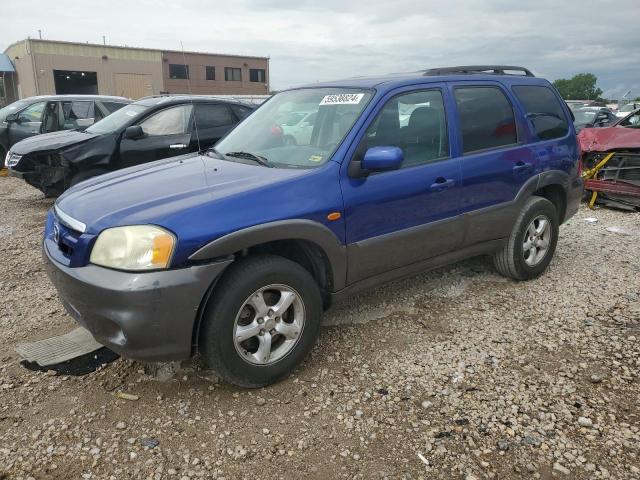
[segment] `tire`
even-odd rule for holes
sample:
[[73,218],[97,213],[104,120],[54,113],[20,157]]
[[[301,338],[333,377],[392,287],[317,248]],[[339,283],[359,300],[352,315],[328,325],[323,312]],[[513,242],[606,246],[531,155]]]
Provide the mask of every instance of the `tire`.
[[83,181],[93,177],[108,173],[108,170],[104,169],[97,168],[95,169],[90,169],[85,171],[81,171],[75,174],[71,179],[69,186],[72,187]]
[[[262,255],[242,259],[231,265],[215,288],[205,310],[199,341],[199,350],[206,365],[216,371],[225,381],[245,388],[257,388],[272,384],[286,376],[301,363],[313,347],[319,334],[323,308],[320,289],[309,272],[296,263],[282,257],[271,255]],[[279,311],[277,307],[279,302],[292,299],[289,306]],[[247,339],[236,342],[236,337],[243,328]],[[287,332],[287,338],[278,331]],[[260,298],[265,301],[261,305]],[[270,345],[269,353],[266,346]]]
[[[493,258],[495,267],[499,273],[506,277],[521,281],[536,278],[544,272],[553,258],[557,243],[559,229],[558,214],[553,204],[547,199],[533,195],[526,202],[516,221],[509,238],[503,249],[496,253]],[[547,220],[548,229],[543,233],[541,220]],[[533,249],[526,249],[525,241]],[[533,224],[534,230],[529,231],[529,227]],[[530,235],[534,231],[539,237]],[[534,238],[533,243],[528,239]]]

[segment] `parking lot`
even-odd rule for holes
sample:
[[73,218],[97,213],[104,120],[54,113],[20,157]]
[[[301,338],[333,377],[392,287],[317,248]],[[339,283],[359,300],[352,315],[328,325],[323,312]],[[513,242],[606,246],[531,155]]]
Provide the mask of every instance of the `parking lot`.
[[[561,229],[558,251],[546,275],[528,283],[509,282],[496,274],[488,259],[479,258],[372,290],[330,310],[318,346],[295,375],[267,389],[246,390],[219,383],[208,373],[188,365],[176,370],[119,359],[86,376],[56,376],[23,368],[14,348],[17,343],[65,333],[76,327],[58,301],[42,267],[40,243],[45,213],[53,202],[15,178],[0,178],[0,255],[0,479],[137,478],[613,478],[640,478],[640,298],[639,215],[601,209],[594,213],[584,208]],[[138,400],[117,399],[117,390],[137,396]],[[597,223],[588,224],[586,217],[597,217]],[[606,231],[615,225],[622,233]]]

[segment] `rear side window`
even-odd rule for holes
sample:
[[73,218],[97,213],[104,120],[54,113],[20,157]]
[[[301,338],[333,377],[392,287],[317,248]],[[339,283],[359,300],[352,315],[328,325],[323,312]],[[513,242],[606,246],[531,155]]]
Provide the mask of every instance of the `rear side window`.
[[251,114],[253,110],[251,108],[239,105],[231,105],[231,107],[240,120],[244,119],[246,117],[250,114]]
[[535,134],[542,140],[546,140],[563,137],[568,133],[568,124],[565,113],[558,99],[551,89],[543,86],[513,86],[513,90],[516,96],[526,111],[527,117],[529,119]]
[[87,101],[68,101],[66,102],[62,102],[62,108],[64,119],[64,123],[63,128],[66,129],[85,128],[93,124],[95,119],[93,102]]
[[107,109],[109,113],[112,113],[127,105],[126,103],[108,102],[102,102],[102,105]]
[[203,105],[196,105],[196,124],[199,129],[205,129],[230,125],[236,122],[236,120],[225,105]]
[[464,153],[501,147],[517,143],[517,130],[512,105],[502,91],[495,87],[462,87],[454,90],[459,117]]

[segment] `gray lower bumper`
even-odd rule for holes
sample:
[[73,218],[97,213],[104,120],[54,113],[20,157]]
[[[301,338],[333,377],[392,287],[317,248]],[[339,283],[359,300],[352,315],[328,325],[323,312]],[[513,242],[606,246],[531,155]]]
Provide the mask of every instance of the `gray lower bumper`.
[[89,330],[98,341],[124,357],[141,360],[154,361],[179,360],[189,358],[192,352],[192,339],[194,326],[200,305],[209,287],[232,260],[228,260],[181,269],[143,273],[120,272],[93,265],[76,268],[65,267],[54,261],[43,245],[43,256],[45,260],[47,274],[57,289],[64,306],[77,322]]

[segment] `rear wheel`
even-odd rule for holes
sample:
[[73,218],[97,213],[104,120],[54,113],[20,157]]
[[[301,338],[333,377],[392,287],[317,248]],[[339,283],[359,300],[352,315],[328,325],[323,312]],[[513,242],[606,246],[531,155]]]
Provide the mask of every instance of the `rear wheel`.
[[243,259],[230,267],[214,291],[205,311],[199,344],[205,363],[219,373],[226,381],[244,387],[255,388],[272,384],[287,375],[300,363],[313,347],[319,333],[322,311],[322,301],[319,287],[309,272],[296,263],[278,256],[265,255]]
[[538,277],[545,271],[551,261],[556,248],[559,230],[557,212],[553,204],[545,198],[534,196],[527,200],[514,226],[511,234],[504,248],[494,255],[494,264],[497,270],[504,276],[518,280],[526,280]]

